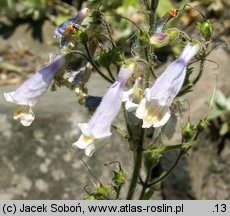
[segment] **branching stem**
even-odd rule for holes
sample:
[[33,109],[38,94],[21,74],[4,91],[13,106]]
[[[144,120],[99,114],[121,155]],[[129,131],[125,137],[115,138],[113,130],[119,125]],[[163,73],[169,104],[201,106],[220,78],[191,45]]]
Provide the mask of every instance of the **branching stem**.
[[111,83],[113,83],[113,80],[112,80],[103,74],[97,66],[92,59],[89,51],[87,46],[85,46],[86,51],[88,56],[85,55],[85,54],[80,51],[71,51],[73,54],[77,54],[82,56],[89,62],[90,62],[93,67],[99,74],[101,76],[106,80]]

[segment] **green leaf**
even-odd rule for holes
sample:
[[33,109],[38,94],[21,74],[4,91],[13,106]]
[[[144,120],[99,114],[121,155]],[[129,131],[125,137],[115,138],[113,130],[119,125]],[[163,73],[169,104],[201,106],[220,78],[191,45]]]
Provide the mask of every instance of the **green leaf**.
[[168,146],[162,146],[154,147],[150,150],[146,151],[149,152],[147,151],[158,153],[169,151],[173,150],[177,150],[190,147],[193,145],[194,145],[198,142],[196,141],[190,141],[192,142],[188,142],[180,144]]

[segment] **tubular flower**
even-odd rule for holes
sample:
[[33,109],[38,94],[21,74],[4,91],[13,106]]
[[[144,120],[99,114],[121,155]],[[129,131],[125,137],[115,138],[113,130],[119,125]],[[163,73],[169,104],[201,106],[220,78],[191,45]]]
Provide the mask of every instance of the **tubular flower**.
[[81,24],[82,22],[89,13],[89,9],[87,8],[82,8],[84,9],[80,10],[74,18],[70,18],[68,19],[57,27],[56,26],[55,33],[55,37],[60,38],[61,38],[61,45],[64,46],[69,37],[74,30],[76,26]]
[[122,100],[123,87],[124,87],[128,79],[135,69],[136,65],[134,62],[132,62],[125,65],[123,65],[120,70],[117,80],[114,83],[108,90],[103,97],[101,102],[94,114],[88,123],[79,123],[78,125],[81,130],[82,134],[77,142],[73,143],[73,147],[77,147],[81,149],[85,149],[85,154],[90,157],[100,146],[101,140],[112,135],[110,129],[112,123],[119,111],[121,106]]
[[4,93],[4,98],[5,96],[6,101],[15,103],[19,105],[16,110],[14,117],[14,119],[20,119],[21,123],[25,126],[29,126],[31,124],[35,117],[33,112],[31,109],[37,102],[41,95],[43,95],[50,85],[52,80],[53,80],[54,75],[64,66],[65,62],[65,56],[63,55],[55,58],[52,63],[51,63],[34,74],[19,87],[16,91],[8,93]]
[[157,128],[162,126],[169,120],[170,116],[170,111],[169,109],[172,102],[180,90],[183,84],[185,78],[186,72],[186,67],[188,63],[195,55],[199,49],[198,45],[191,46],[189,43],[184,49],[179,59],[170,64],[164,72],[157,79],[152,87],[145,90],[145,97],[141,101],[136,111],[136,115],[139,119],[143,119],[143,123],[142,128],[148,128],[152,126]]

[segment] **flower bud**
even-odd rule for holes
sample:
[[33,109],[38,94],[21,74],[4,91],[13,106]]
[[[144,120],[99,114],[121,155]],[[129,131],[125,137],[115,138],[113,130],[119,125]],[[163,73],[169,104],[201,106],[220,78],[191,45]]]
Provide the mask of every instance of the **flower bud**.
[[150,44],[155,48],[160,48],[166,46],[170,41],[169,34],[167,33],[155,33],[150,39]]
[[187,140],[192,138],[195,133],[194,127],[189,121],[182,129],[182,134],[183,138]]
[[128,175],[129,174],[125,171],[121,170],[117,171],[113,171],[114,176],[113,179],[115,183],[118,187],[122,186],[125,182]]
[[170,42],[177,38],[178,38],[179,34],[179,33],[178,29],[174,28],[170,28],[172,29],[167,29],[166,32],[169,36],[169,38]]
[[106,186],[98,185],[96,188],[97,193],[103,196],[107,196],[111,193],[112,189],[112,186],[110,185]]
[[200,31],[202,35],[205,39],[206,41],[210,40],[211,36],[212,37],[214,30],[213,24],[208,20],[206,20],[202,21],[203,22],[197,24],[197,26]]
[[205,128],[207,124],[207,120],[203,119],[200,119],[199,123],[197,124],[196,129],[200,132],[202,132]]

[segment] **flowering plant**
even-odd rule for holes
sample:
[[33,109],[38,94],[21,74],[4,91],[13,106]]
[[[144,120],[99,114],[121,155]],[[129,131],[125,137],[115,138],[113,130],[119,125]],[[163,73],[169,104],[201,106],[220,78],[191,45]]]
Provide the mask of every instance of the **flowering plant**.
[[[195,126],[188,122],[181,129],[181,143],[172,145],[159,144],[159,140],[166,131],[173,132],[173,128],[169,127],[175,119],[175,104],[179,101],[181,96],[191,91],[202,75],[205,57],[208,52],[208,46],[212,35],[200,22],[197,26],[202,38],[202,42],[193,39],[184,32],[176,28],[168,28],[168,22],[179,14],[179,10],[173,8],[160,18],[156,20],[158,1],[144,1],[144,7],[149,13],[143,15],[149,21],[148,26],[138,23],[118,12],[109,14],[105,12],[103,8],[95,9],[82,8],[75,17],[68,19],[56,27],[54,34],[59,40],[58,50],[49,64],[37,72],[21,85],[16,91],[4,94],[6,100],[18,104],[14,118],[19,119],[23,126],[30,126],[35,117],[32,108],[49,87],[59,87],[63,86],[75,91],[79,100],[80,104],[84,104],[90,109],[95,111],[87,123],[78,122],[81,134],[72,145],[77,152],[84,148],[86,156],[90,157],[107,142],[113,134],[112,129],[125,138],[134,155],[133,172],[129,173],[123,170],[119,161],[118,168],[113,174],[112,183],[105,185],[100,184],[96,186],[95,191],[89,192],[87,199],[121,199],[121,191],[127,182],[127,178],[131,179],[126,197],[128,199],[136,198],[135,191],[139,182],[142,188],[139,199],[150,199],[162,180],[171,172],[183,155],[197,142],[198,136],[204,129],[207,123],[207,117],[203,118]],[[102,97],[93,97],[87,89],[87,83],[90,78],[92,71],[96,71],[100,76],[111,84]],[[178,157],[170,169],[154,176],[154,168],[159,165],[164,152],[174,150],[179,151]],[[171,49],[176,47],[178,51],[165,69],[156,74],[155,69],[159,64],[157,53],[164,49]],[[108,17],[126,23],[132,31],[118,34],[112,30]],[[123,114],[123,122],[127,129],[118,128],[114,121],[121,110]],[[67,69],[77,58],[80,64],[70,73]],[[198,72],[192,67],[195,62],[200,62]],[[93,102],[92,106],[86,103],[89,96]],[[122,9],[129,10],[124,4]],[[207,24],[211,25],[209,21],[204,20]],[[146,180],[141,180],[144,174]],[[151,140],[149,140],[149,133],[151,133]],[[193,74],[193,78],[189,75]]]

